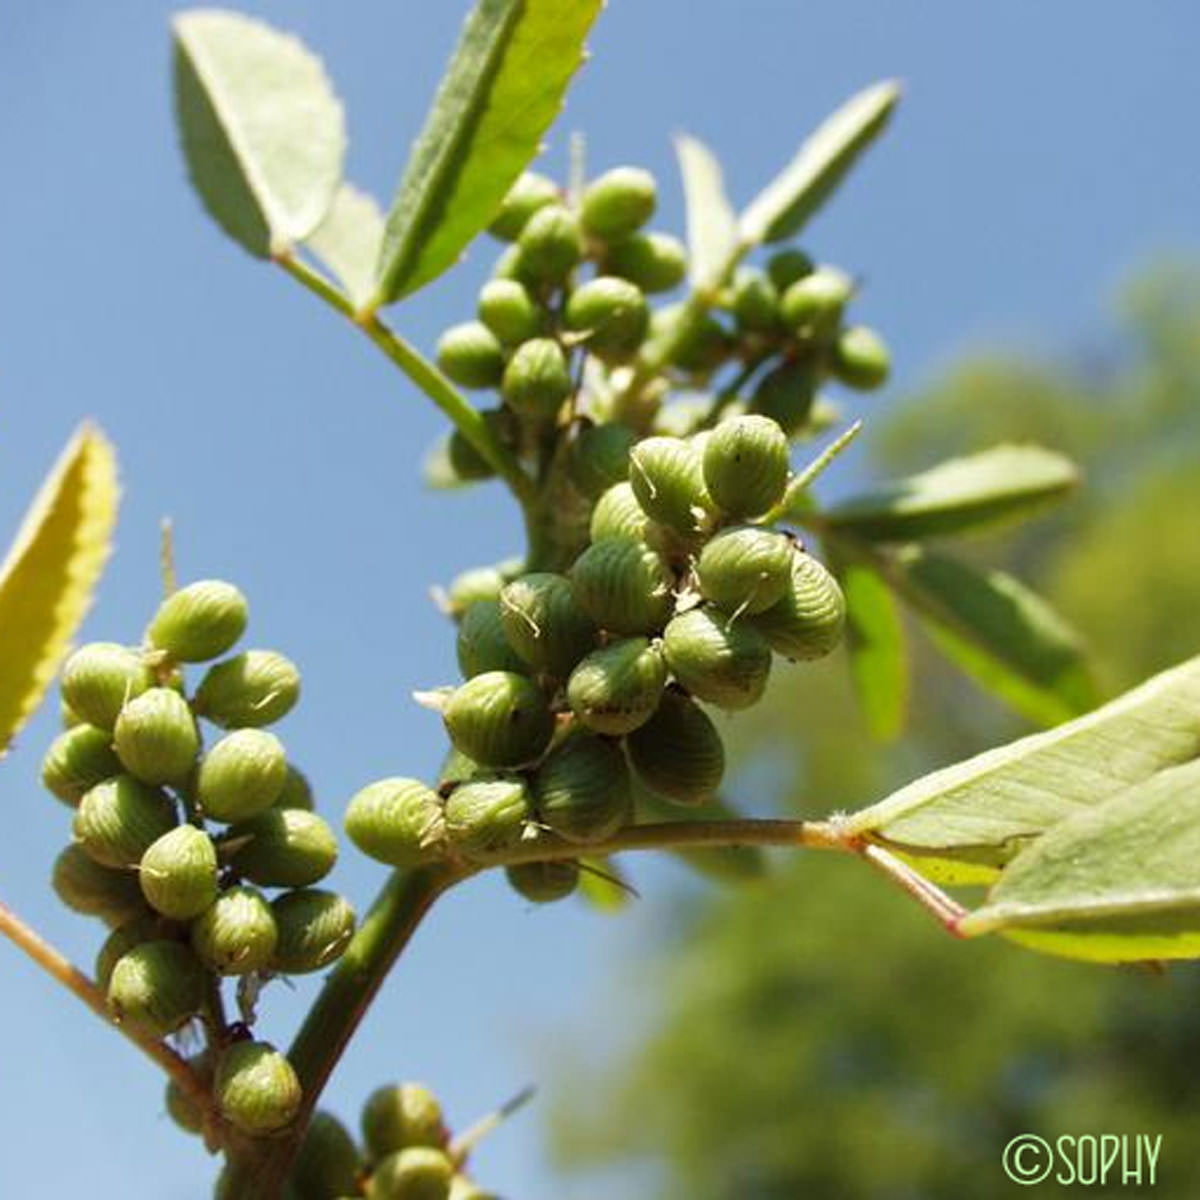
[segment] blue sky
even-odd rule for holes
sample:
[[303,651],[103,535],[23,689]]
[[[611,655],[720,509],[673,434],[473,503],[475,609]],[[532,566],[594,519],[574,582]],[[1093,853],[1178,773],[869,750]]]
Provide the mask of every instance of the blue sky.
[[[118,547],[86,634],[134,640],[156,604],[158,518],[173,515],[184,577],[229,576],[251,596],[251,643],[284,649],[304,668],[305,701],[279,730],[335,819],[357,786],[385,774],[431,774],[444,747],[437,720],[409,702],[409,691],[454,678],[452,633],[427,600],[427,585],[519,549],[519,522],[497,489],[444,497],[421,490],[416,466],[442,420],[368,345],[280,274],[249,259],[203,216],[184,179],[169,112],[167,24],[170,3],[0,3],[0,526],[12,530],[35,484],[80,417],[95,416],[120,446],[125,491]],[[883,75],[904,78],[908,96],[888,138],[811,231],[807,246],[868,280],[858,311],[895,345],[896,383],[870,407],[904,394],[965,350],[1000,345],[1038,354],[1073,351],[1103,339],[1112,289],[1135,263],[1200,244],[1200,166],[1193,150],[1200,84],[1194,65],[1200,10],[1186,0],[1009,0],[1005,3],[612,0],[545,161],[560,170],[568,130],[585,131],[595,167],[644,163],[662,178],[661,224],[678,229],[681,215],[669,135],[683,129],[705,138],[723,158],[733,197],[744,202],[786,158],[809,127],[851,91]],[[492,878],[475,881],[433,914],[331,1085],[331,1105],[349,1117],[370,1088],[390,1077],[426,1078],[461,1124],[538,1076],[561,1036],[609,1036],[578,1022],[663,914],[679,873],[639,862],[643,902],[614,922],[570,904],[532,912]],[[127,1200],[187,1200],[204,1194],[213,1163],[162,1116],[159,1079],[112,1034],[0,944],[0,1196],[74,1191]],[[248,2],[247,9],[298,32],[323,54],[349,106],[351,178],[388,196],[453,40],[464,3]],[[46,882],[52,858],[69,835],[67,811],[38,791],[37,764],[54,722],[43,714],[2,769],[0,792],[7,819],[0,851],[0,896],[88,965],[102,930],[53,903]],[[478,1157],[481,1176],[513,1200],[598,1196],[595,1182],[573,1188],[549,1172],[535,1106],[494,1137]],[[462,268],[392,314],[397,326],[422,346],[473,309],[475,290],[497,249],[480,242]],[[262,1030],[285,1044],[315,983],[268,995]],[[362,908],[384,872],[349,852],[333,878]],[[637,1003],[619,992],[607,1020],[629,1035]]]

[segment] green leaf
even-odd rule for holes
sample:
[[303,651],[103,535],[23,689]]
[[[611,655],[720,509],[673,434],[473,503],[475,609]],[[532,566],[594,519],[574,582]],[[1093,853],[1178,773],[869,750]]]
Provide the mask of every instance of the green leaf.
[[1200,957],[1200,759],[1166,769],[1096,807],[1061,822],[1020,855],[1003,871],[985,906],[963,920],[960,931],[969,936],[998,931],[1037,950],[1075,958],[1109,962]]
[[580,860],[581,868],[578,889],[579,895],[591,906],[602,912],[615,913],[627,907],[632,897],[623,872],[609,857],[588,857]]
[[312,233],[326,215],[341,177],[345,146],[343,112],[320,63],[297,39],[249,17],[217,9],[193,9],[174,18],[175,45],[174,78],[178,124],[192,182],[208,210],[229,235],[252,254],[263,258],[283,253]]
[[1025,737],[918,779],[882,801],[846,819],[847,834],[869,836],[901,852],[934,879],[940,863],[974,864],[982,877],[991,874],[1046,831],[1078,813],[1093,808],[1167,769],[1200,757],[1200,661],[1200,656],[1156,677],[1089,714],[1051,730]]
[[704,143],[688,135],[680,135],[675,140],[684,191],[691,281],[698,287],[718,286],[737,245],[737,226],[736,217],[724,190],[721,167],[714,154]]
[[468,19],[423,130],[414,147],[389,216],[377,271],[376,305],[395,301],[438,276],[456,261],[465,247],[491,220],[509,188],[539,150],[542,137],[559,112],[569,81],[583,60],[585,38],[602,4],[599,0],[479,0]]
[[821,515],[830,526],[872,541],[912,541],[968,532],[1026,518],[1067,495],[1077,485],[1079,477],[1074,464],[1064,456],[1034,445],[1001,445],[973,455],[946,461],[931,469],[839,503]]
[[0,755],[39,703],[90,603],[94,588],[109,554],[118,498],[115,455],[110,444],[95,427],[84,425],[74,436],[38,492],[0,569],[0,749]]
[[884,81],[859,92],[834,113],[803,143],[794,159],[774,181],[765,188],[743,213],[740,223],[741,238],[751,245],[793,237],[832,194],[861,155],[883,131],[900,97],[900,86],[894,81]]
[[1044,599],[999,569],[983,572],[955,559],[916,547],[907,547],[893,557],[888,579],[914,610],[939,649],[982,687],[1035,724],[1052,725],[1084,713],[1100,700],[1076,634]]
[[306,244],[341,284],[346,294],[356,307],[361,307],[370,299],[374,286],[374,272],[383,235],[383,216],[374,198],[349,184],[342,183],[324,220],[306,240]]

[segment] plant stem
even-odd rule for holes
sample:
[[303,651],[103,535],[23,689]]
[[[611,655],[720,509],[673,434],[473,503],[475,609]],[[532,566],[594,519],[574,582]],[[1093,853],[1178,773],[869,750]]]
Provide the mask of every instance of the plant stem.
[[871,843],[863,843],[858,850],[859,855],[914,899],[948,931],[955,936],[961,936],[960,923],[968,914],[966,909],[902,860],[881,846]]

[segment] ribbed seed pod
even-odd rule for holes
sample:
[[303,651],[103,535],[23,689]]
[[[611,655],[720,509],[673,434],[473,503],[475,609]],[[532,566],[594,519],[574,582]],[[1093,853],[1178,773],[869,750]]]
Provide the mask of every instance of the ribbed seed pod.
[[789,438],[801,430],[809,420],[817,395],[819,373],[813,364],[802,358],[784,360],[761,377],[756,385],[751,402],[752,410],[775,421]]
[[631,357],[643,343],[649,328],[649,313],[643,292],[628,280],[610,276],[598,276],[575,289],[568,298],[564,314],[567,327],[573,331],[587,334],[586,346],[589,352],[606,363],[619,363]]
[[776,252],[768,259],[766,269],[769,278],[779,293],[784,293],[793,283],[814,271],[814,264],[809,256],[797,248],[789,247]]
[[446,442],[446,456],[455,480],[462,482],[472,482],[486,480],[494,477],[497,473],[492,465],[459,430],[455,428]]
[[500,618],[506,639],[521,661],[518,671],[531,667],[536,671],[563,678],[595,643],[597,631],[591,619],[578,604],[570,580],[564,575],[546,572],[525,574],[507,584],[501,593],[499,605]]
[[227,822],[244,820],[272,807],[279,798],[287,778],[286,750],[276,736],[262,729],[239,729],[225,735],[206,753],[200,763],[196,779],[196,798],[206,816],[216,821]]
[[303,772],[289,762],[283,786],[274,803],[274,807],[302,809],[308,811],[314,811],[315,801],[310,782]]
[[517,673],[493,671],[475,677],[456,689],[447,702],[443,714],[447,731],[454,745],[470,758],[484,767],[514,767],[536,760],[546,749],[553,733],[554,719],[544,694],[530,679]]
[[115,868],[136,866],[152,842],[176,826],[176,808],[166,794],[127,775],[120,775],[92,787],[82,798],[73,823],[74,837],[97,863]]
[[51,744],[42,760],[41,777],[43,785],[55,796],[72,807],[77,806],[84,793],[97,784],[120,773],[123,768],[111,744],[111,734],[88,724],[78,724],[58,735]]
[[553,181],[535,172],[525,172],[517,180],[506,196],[497,214],[487,229],[492,235],[506,241],[515,241],[520,235],[530,217],[540,208],[559,200],[559,190]]
[[[187,1133],[200,1136],[204,1131],[206,1116],[204,1110],[172,1079],[168,1080],[164,1092],[164,1106],[168,1115],[178,1128]],[[212,1075],[211,1057],[207,1052],[190,1060],[189,1064],[195,1072],[210,1080]]]
[[695,445],[681,438],[657,436],[644,439],[631,452],[630,483],[641,507],[650,518],[684,535],[693,535],[703,530],[708,523],[713,503],[705,483],[702,457]]
[[446,786],[468,781],[484,773],[480,766],[452,745],[445,754],[437,779],[437,787],[443,794]]
[[500,592],[508,577],[499,564],[468,569],[457,576],[450,584],[447,590],[447,599],[452,615],[461,616],[470,605],[481,600],[497,600]]
[[470,321],[455,325],[444,331],[438,340],[435,351],[437,365],[453,382],[470,389],[488,389],[499,385],[504,365],[503,348],[499,340],[487,326],[478,321]]
[[732,308],[739,331],[750,333],[774,334],[780,330],[780,318],[778,309],[779,297],[777,290],[766,273],[754,267],[742,266],[735,275],[732,297]]
[[675,692],[668,692],[649,721],[628,737],[626,747],[633,768],[640,780],[656,793],[680,804],[699,804],[710,798],[718,787],[724,774],[725,758],[722,740],[713,722],[694,701]]
[[351,904],[340,894],[313,888],[289,890],[271,902],[278,936],[271,969],[284,974],[303,974],[318,971],[340,958],[355,932],[356,916]]
[[662,697],[667,679],[667,670],[661,648],[644,638],[638,637],[619,641],[594,651],[581,661],[570,677],[567,693],[570,707],[583,725],[599,733],[617,737],[630,733],[650,719]]
[[665,625],[674,609],[673,577],[663,558],[643,544],[623,538],[609,538],[592,543],[577,559],[569,574],[576,602],[597,625],[612,632],[631,635],[656,633]]
[[479,856],[513,845],[519,841],[533,818],[532,801],[526,784],[520,777],[471,780],[456,787],[445,802],[445,821],[449,843],[466,857]]
[[248,619],[248,604],[242,592],[232,584],[218,580],[205,580],[192,583],[172,593],[160,606],[147,631],[148,641],[154,646],[167,652],[173,659],[184,662],[200,662],[216,658],[228,651],[244,633]]
[[730,516],[744,518],[762,515],[772,508],[783,495],[789,471],[788,442],[782,428],[769,417],[751,414],[734,417],[720,423],[706,440],[703,450],[703,473],[708,492],[719,507]]
[[170,830],[150,845],[140,860],[138,878],[143,895],[153,909],[170,919],[184,921],[196,917],[212,904],[218,893],[218,861],[215,847],[210,837],[202,829],[186,824]]
[[292,1177],[298,1200],[333,1200],[358,1194],[358,1175],[365,1164],[354,1140],[344,1124],[330,1112],[318,1109],[313,1115],[300,1147]]
[[628,481],[612,485],[601,495],[594,508],[590,520],[589,534],[591,542],[598,542],[612,538],[622,538],[638,541],[644,541],[649,522]]
[[60,686],[64,700],[72,711],[91,724],[106,730],[112,729],[124,704],[142,693],[154,683],[152,672],[137,652],[118,644],[97,642],[84,645],[68,658],[63,668]]
[[136,916],[145,914],[145,905],[135,873],[106,867],[96,862],[80,845],[70,844],[56,857],[52,870],[52,887],[61,902],[70,909],[83,915],[98,917],[111,926],[118,926]]
[[493,279],[486,282],[480,292],[477,311],[480,321],[505,345],[518,345],[542,333],[546,322],[544,312],[525,287],[519,281],[507,279]]
[[233,849],[228,862],[239,875],[263,887],[304,887],[316,883],[332,870],[338,855],[337,839],[329,825],[317,815],[303,810],[272,808],[247,821],[230,826],[228,840]]
[[380,1086],[368,1096],[361,1113],[361,1126],[366,1146],[371,1157],[377,1159],[406,1148],[417,1147],[442,1147],[448,1139],[441,1106],[433,1093],[421,1083],[409,1083]]
[[583,242],[578,220],[570,211],[560,204],[549,204],[538,209],[527,222],[518,240],[520,256],[520,271],[524,275],[543,284],[558,284],[565,280],[583,256]]
[[84,723],[83,718],[69,706],[66,700],[60,697],[59,708],[60,724],[61,728],[65,731]]
[[345,828],[349,837],[361,851],[380,862],[397,867],[413,867],[438,860],[445,855],[445,828],[441,802],[438,794],[417,779],[394,777],[373,782],[362,789],[350,800],[345,816]]
[[154,940],[136,945],[118,960],[112,970],[107,991],[108,1008],[115,1020],[121,1023],[127,1022],[160,1037],[173,1033],[198,1013],[203,1002],[206,975],[202,966],[188,947],[178,941]]
[[567,357],[562,347],[555,339],[540,337],[523,342],[515,349],[504,370],[501,391],[505,401],[514,412],[530,420],[544,421],[553,419],[573,388]]
[[843,384],[861,390],[872,390],[881,386],[887,381],[890,373],[890,355],[885,342],[877,332],[867,326],[855,326],[842,330],[834,344],[830,364],[833,373]]
[[788,588],[792,561],[792,544],[786,535],[769,529],[750,526],[727,529],[706,543],[697,562],[696,573],[699,590],[704,597],[727,613],[734,614],[763,612],[780,600]]
[[268,967],[274,958],[278,936],[273,910],[262,893],[253,887],[237,886],[226,889],[191,925],[191,944],[198,958],[212,970],[224,976],[242,975]]
[[793,660],[809,660],[823,657],[831,652],[841,640],[845,621],[845,600],[838,582],[820,561],[797,549],[792,556],[789,586],[780,602],[750,621],[777,654]]
[[444,1152],[428,1147],[413,1147],[390,1154],[377,1164],[368,1184],[368,1200],[448,1200],[453,1172],[453,1164]]
[[609,247],[604,262],[606,273],[625,278],[647,293],[670,291],[682,283],[687,273],[687,256],[684,246],[676,237],[662,233],[653,232],[635,234]]
[[162,922],[154,915],[143,912],[123,922],[110,932],[97,953],[94,969],[94,978],[99,987],[106,992],[115,965],[126,953],[144,942],[163,939]]
[[171,688],[155,687],[148,690],[125,705],[115,722],[114,745],[117,755],[128,772],[148,785],[178,783],[189,775],[200,747],[200,740],[194,716],[184,697]]
[[234,1043],[226,1049],[219,1062],[214,1083],[214,1094],[222,1114],[239,1131],[250,1136],[261,1136],[278,1131],[290,1123],[300,1107],[302,1092],[298,1078],[288,1059],[266,1042],[243,1041]]
[[250,650],[214,665],[201,680],[193,701],[195,712],[223,728],[262,727],[278,721],[294,707],[300,695],[300,674],[294,664],[280,653],[263,650]]
[[572,484],[588,499],[598,500],[610,487],[628,478],[630,452],[637,439],[632,429],[618,422],[583,428],[570,444],[567,467]]
[[533,776],[533,789],[538,817],[552,831],[571,841],[583,843],[602,841],[623,825],[630,814],[630,783],[627,765],[619,748],[613,743],[587,733],[577,733],[568,738],[547,757]]
[[488,671],[523,671],[526,665],[510,644],[505,634],[499,601],[493,600],[481,600],[470,605],[463,614],[458,630],[456,641],[457,660],[463,677],[468,679]]
[[724,614],[704,607],[694,609],[673,619],[664,632],[664,649],[668,665],[680,684],[697,698],[729,710],[746,709],[760,700],[772,666],[770,647],[760,634],[744,620],[732,621]]
[[846,304],[854,293],[853,281],[845,273],[834,267],[823,266],[794,282],[784,291],[780,303],[781,316],[787,327],[803,337],[824,339],[833,335],[836,331]]
[[580,869],[575,861],[533,862],[513,865],[506,868],[506,876],[509,883],[522,897],[535,904],[550,903],[566,898],[574,892],[578,884]]
[[609,170],[592,181],[584,190],[581,202],[581,217],[584,228],[592,236],[608,241],[617,241],[631,235],[653,216],[657,203],[657,190],[654,178],[648,171],[635,167],[623,166]]

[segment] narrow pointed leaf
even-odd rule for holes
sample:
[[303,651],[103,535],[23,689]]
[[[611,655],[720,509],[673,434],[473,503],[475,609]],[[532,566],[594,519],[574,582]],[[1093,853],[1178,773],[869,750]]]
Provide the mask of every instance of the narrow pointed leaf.
[[91,601],[93,591],[109,552],[118,499],[115,455],[109,442],[94,428],[86,425],[77,432],[42,485],[0,569],[0,754],[39,703]]
[[626,908],[633,896],[625,881],[625,875],[611,859],[606,857],[582,858],[578,889],[579,895],[592,907],[604,913],[615,913]]
[[737,224],[735,214],[725,192],[720,164],[710,149],[702,141],[687,135],[681,135],[674,139],[682,178],[686,209],[687,242],[690,260],[690,278],[698,288],[719,284],[737,244]]
[[1000,445],[977,454],[950,460],[929,470],[837,504],[822,515],[833,529],[842,529],[871,541],[915,541],[934,537],[967,533],[1026,518],[1068,495],[1078,483],[1078,473],[1072,461],[1061,455],[1034,445]]
[[370,299],[374,286],[374,272],[383,235],[383,216],[374,198],[344,182],[336,193],[332,204],[324,220],[306,240],[308,247],[333,275],[356,307],[361,307]]
[[1066,819],[1101,804],[1125,790],[1153,779],[1158,773],[1200,756],[1200,661],[1200,656],[1153,678],[1115,700],[1076,720],[991,750],[916,780],[891,796],[847,819],[846,831],[886,842],[925,870],[927,861],[975,865],[978,878],[1004,865],[1033,840]]
[[469,242],[490,223],[507,190],[539,151],[542,137],[559,112],[568,84],[584,57],[584,40],[602,4],[597,0],[479,0],[468,19],[423,130],[416,143],[388,218],[377,270],[376,304],[393,302],[433,279],[454,263]]
[[1110,962],[1200,957],[1200,759],[1162,771],[1096,807],[1061,822],[1005,868],[983,907],[962,923],[962,932],[968,935],[999,931],[1035,949],[1063,956]]
[[832,194],[861,155],[883,131],[900,97],[900,86],[894,81],[884,81],[859,92],[828,118],[801,147],[796,156],[784,170],[745,210],[740,221],[741,236],[746,243],[773,242],[794,236]]
[[240,14],[217,9],[195,9],[177,16],[173,24],[175,43],[174,76],[177,118],[192,182],[208,210],[231,237],[258,258],[282,253],[312,233],[326,215],[341,177],[345,146],[343,111],[320,62],[297,39]]

